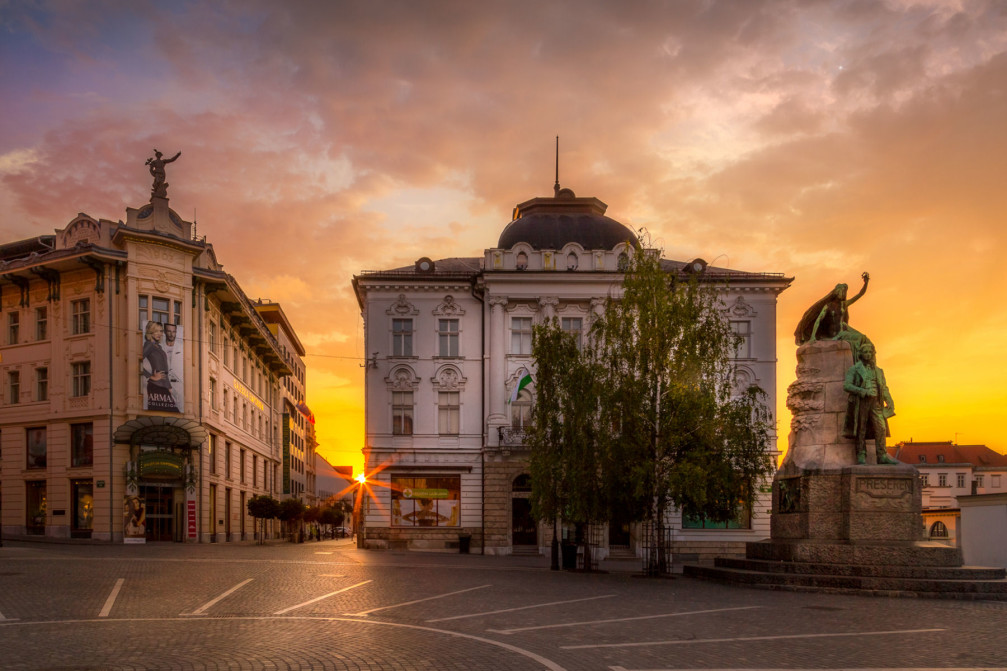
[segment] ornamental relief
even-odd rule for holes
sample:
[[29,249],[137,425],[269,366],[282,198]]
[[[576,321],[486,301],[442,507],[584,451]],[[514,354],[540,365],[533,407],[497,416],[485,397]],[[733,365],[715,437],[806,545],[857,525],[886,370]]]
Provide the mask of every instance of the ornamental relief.
[[142,261],[150,262],[161,266],[168,265],[176,267],[184,267],[184,261],[185,255],[179,252],[166,247],[147,245],[137,245],[135,249],[137,260]]
[[755,310],[753,306],[746,301],[743,296],[738,296],[732,305],[731,305],[725,310],[730,315],[736,317],[756,317],[758,313]]
[[463,389],[467,381],[456,367],[452,366],[444,366],[431,380],[435,388],[440,391],[458,391]]
[[418,387],[420,380],[410,367],[402,366],[393,370],[385,380],[386,383],[390,389],[398,391],[412,391]]
[[455,302],[453,295],[446,295],[441,303],[433,310],[433,315],[438,316],[461,316],[465,314],[465,310]]
[[417,307],[408,300],[404,294],[399,294],[397,300],[386,311],[387,315],[395,316],[418,315],[419,311]]

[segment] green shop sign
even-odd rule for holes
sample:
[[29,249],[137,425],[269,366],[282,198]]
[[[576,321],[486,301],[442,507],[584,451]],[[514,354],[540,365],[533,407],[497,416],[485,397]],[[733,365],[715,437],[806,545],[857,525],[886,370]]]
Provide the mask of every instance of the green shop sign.
[[403,498],[410,499],[448,499],[450,490],[434,488],[429,489],[413,488],[404,488],[402,491]]
[[139,455],[139,477],[146,478],[181,479],[184,461],[182,456],[168,452],[155,451],[153,452],[144,452]]

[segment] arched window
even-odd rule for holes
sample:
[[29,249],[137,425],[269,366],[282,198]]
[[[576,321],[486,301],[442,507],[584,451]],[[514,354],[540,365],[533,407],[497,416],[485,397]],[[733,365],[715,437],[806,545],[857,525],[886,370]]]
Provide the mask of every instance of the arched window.
[[617,263],[617,267],[620,272],[624,272],[628,270],[629,264],[629,256],[624,252],[619,254]]
[[531,476],[528,474],[521,474],[515,478],[512,484],[512,492],[528,492],[532,491],[531,482]]
[[530,392],[526,389],[522,389],[519,393],[517,398],[511,403],[511,415],[512,429],[519,430],[523,430],[529,425],[531,417],[532,397]]
[[929,534],[931,538],[948,538],[949,536],[948,530],[945,524],[941,521],[937,521],[931,526]]
[[528,266],[528,257],[526,253],[522,251],[517,254],[516,259],[516,270],[526,270]]
[[572,271],[577,269],[578,265],[578,257],[575,252],[571,251],[567,257],[567,269]]

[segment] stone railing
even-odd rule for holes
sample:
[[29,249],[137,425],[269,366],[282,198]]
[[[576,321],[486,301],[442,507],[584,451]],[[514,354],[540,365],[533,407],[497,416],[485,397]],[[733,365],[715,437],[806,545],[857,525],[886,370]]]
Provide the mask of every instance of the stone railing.
[[524,445],[527,435],[525,429],[517,429],[509,427],[500,427],[499,430],[500,445],[517,446]]

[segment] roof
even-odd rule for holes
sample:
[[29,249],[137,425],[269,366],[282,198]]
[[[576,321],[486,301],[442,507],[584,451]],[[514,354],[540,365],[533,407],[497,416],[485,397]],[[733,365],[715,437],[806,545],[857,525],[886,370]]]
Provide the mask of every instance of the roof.
[[516,206],[514,219],[504,228],[497,245],[497,249],[510,249],[520,243],[525,243],[537,250],[547,249],[558,250],[573,242],[586,250],[611,250],[624,242],[639,247],[639,241],[635,233],[623,224],[604,215],[608,205],[596,198],[577,198],[571,189],[558,189],[554,197],[533,198]]
[[889,452],[899,461],[916,466],[925,465],[958,464],[970,464],[976,467],[1007,467],[1007,456],[996,452],[985,445],[956,445],[949,441],[942,442],[921,442],[899,443],[895,446],[889,448]]

